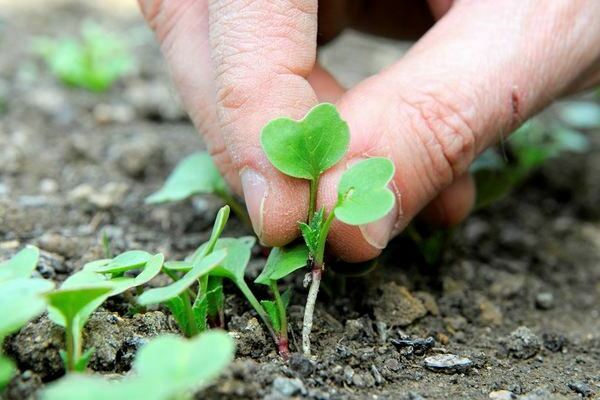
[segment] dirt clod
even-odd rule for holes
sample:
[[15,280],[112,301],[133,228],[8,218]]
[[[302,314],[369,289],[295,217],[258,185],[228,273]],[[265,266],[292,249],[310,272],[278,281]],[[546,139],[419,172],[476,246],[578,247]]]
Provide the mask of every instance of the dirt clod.
[[529,328],[522,326],[513,331],[507,338],[504,338],[501,342],[510,357],[520,359],[527,359],[536,355],[541,348],[542,342]]
[[413,296],[406,287],[400,286],[394,282],[385,283],[381,288],[383,294],[378,299],[374,309],[374,314],[377,320],[385,322],[388,327],[404,327],[409,325],[416,320],[425,316],[427,311],[421,300]]

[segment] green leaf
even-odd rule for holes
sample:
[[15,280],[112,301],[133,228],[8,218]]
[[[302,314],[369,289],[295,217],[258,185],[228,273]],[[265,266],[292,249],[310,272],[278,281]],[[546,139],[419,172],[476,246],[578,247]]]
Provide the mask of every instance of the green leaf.
[[302,222],[298,223],[304,239],[306,246],[308,247],[309,253],[313,255],[317,253],[319,245],[321,241],[321,235],[323,226],[324,218],[324,208],[322,208],[315,212],[314,215],[309,224]]
[[223,315],[224,305],[224,298],[223,279],[219,277],[213,277],[208,278],[208,285],[206,294],[207,306],[207,314],[208,318],[212,321],[217,321],[222,322],[221,320]]
[[205,152],[198,152],[192,154],[185,158],[177,165],[160,190],[151,195],[146,199],[146,203],[154,204],[158,203],[179,201],[197,194],[221,193],[227,191],[226,183],[219,173],[210,155]]
[[199,259],[212,252],[215,247],[217,242],[223,231],[228,220],[230,212],[230,207],[226,205],[220,209],[216,216],[211,235],[208,241],[200,246],[193,254],[186,259],[186,261],[193,261]]
[[588,101],[575,101],[573,102],[569,102],[559,105],[559,115],[562,120],[573,128],[580,129],[592,129],[600,127],[600,104]]
[[255,242],[255,237],[249,237],[233,238],[223,238],[218,240],[215,247],[217,249],[223,249],[227,251],[227,255],[223,261],[214,269],[210,272],[210,276],[217,276],[227,278],[238,284],[244,281],[245,270],[250,259],[251,255],[251,250]]
[[[79,317],[79,313],[86,308],[87,305],[102,297],[111,291],[111,287],[106,285],[91,285],[87,287],[68,288],[64,289],[62,288],[53,292],[46,294],[50,307],[54,308],[62,317],[66,321],[75,321],[75,319]],[[81,325],[85,323],[80,321]]]
[[338,204],[334,210],[336,218],[349,225],[361,225],[375,221],[385,216],[394,206],[394,194],[387,186],[394,174],[394,166],[388,158],[375,157],[363,160],[355,164],[343,174],[338,186]]
[[179,327],[183,334],[187,337],[191,337],[192,335],[191,327],[189,326],[192,321],[190,321],[186,312],[185,301],[181,296],[177,296],[170,299],[163,303],[169,308],[169,310],[175,319]]
[[17,278],[29,278],[35,269],[39,259],[39,249],[33,246],[27,246],[16,254],[10,259],[1,263],[0,264],[0,281]]
[[260,275],[255,279],[255,283],[269,286],[272,280],[278,280],[307,265],[308,255],[308,248],[303,244],[299,244],[289,248],[273,248],[268,258],[264,268]]
[[188,272],[192,267],[192,262],[190,261],[169,261],[165,262],[163,267],[168,270],[175,271],[181,271]]
[[298,121],[287,118],[280,118],[270,121],[263,129],[261,133],[261,144],[270,162],[278,169],[287,175],[294,177],[315,180],[325,171],[341,160],[348,148],[350,137],[348,125],[341,118],[334,105],[326,103],[322,103],[312,108],[302,120]]
[[176,297],[193,285],[200,277],[210,272],[216,268],[218,264],[223,262],[227,254],[226,250],[220,250],[214,252],[207,256],[195,262],[193,268],[177,281],[165,287],[151,289],[143,293],[137,300],[140,305],[145,305],[162,303]]
[[125,272],[142,267],[145,264],[149,261],[152,256],[151,254],[144,251],[136,250],[125,252],[114,258],[113,258],[111,262],[105,265],[98,265],[94,270],[95,272],[116,274]]
[[0,355],[0,395],[6,386],[10,381],[16,372],[16,368],[13,362],[4,356]]
[[35,279],[17,278],[9,281],[0,282],[0,339],[14,332],[26,323],[43,312],[46,308],[46,302],[43,296],[44,293],[50,291],[54,286],[52,282],[41,279]]
[[[85,372],[93,354],[95,351],[95,347],[94,349],[93,347],[86,350],[77,361],[75,365],[74,371],[77,372]],[[63,359],[63,361],[66,366],[66,361],[65,363]]]
[[262,300],[260,302],[267,314],[272,325],[273,329],[277,334],[281,333],[281,320],[279,311],[277,306],[275,302],[270,300]]

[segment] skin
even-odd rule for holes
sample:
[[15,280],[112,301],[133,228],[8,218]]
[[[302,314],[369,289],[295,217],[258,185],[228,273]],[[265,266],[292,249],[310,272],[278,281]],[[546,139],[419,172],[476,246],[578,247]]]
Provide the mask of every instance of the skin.
[[[460,222],[468,213],[474,202],[474,185],[467,168],[476,156],[557,98],[600,84],[600,2],[593,0],[556,0],[544,2],[533,0],[432,0],[420,2],[401,2],[389,0],[140,0],[141,11],[155,32],[186,107],[220,169],[234,190],[245,197],[255,231],[264,244],[283,245],[299,235],[296,222],[306,217],[309,185],[279,173],[268,163],[259,145],[260,128],[273,117],[286,116],[299,119],[319,101],[333,101],[349,124],[352,136],[348,157],[322,176],[318,197],[319,205],[331,206],[335,203],[337,183],[343,170],[363,157],[382,156],[391,158],[397,171],[392,184],[398,202],[388,217],[364,227],[352,227],[336,221],[332,227],[328,246],[346,261],[363,261],[377,256],[390,238],[399,233],[417,214],[436,224],[451,225]],[[348,27],[388,37],[417,40],[412,48],[396,63],[347,91],[317,62],[317,44],[326,43]]]

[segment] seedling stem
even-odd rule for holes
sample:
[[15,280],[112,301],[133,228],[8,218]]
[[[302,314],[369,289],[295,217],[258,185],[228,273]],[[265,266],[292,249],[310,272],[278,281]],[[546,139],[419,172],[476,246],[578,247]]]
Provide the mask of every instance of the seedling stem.
[[279,312],[280,320],[280,332],[278,340],[278,350],[279,354],[285,358],[289,353],[288,326],[287,321],[286,308],[281,296],[276,280],[272,280],[270,284],[271,290],[273,293],[275,302],[277,306]]

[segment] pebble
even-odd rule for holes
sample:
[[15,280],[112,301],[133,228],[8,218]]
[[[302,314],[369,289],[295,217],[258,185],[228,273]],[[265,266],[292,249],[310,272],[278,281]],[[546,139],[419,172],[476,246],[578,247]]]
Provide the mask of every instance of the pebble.
[[541,340],[528,328],[523,325],[512,332],[508,337],[503,340],[503,344],[507,351],[508,355],[518,359],[527,359],[536,355],[539,351],[542,345]]
[[535,299],[535,303],[537,308],[543,310],[548,310],[553,308],[555,303],[554,296],[552,292],[541,292],[536,295]]
[[422,355],[426,353],[430,349],[434,346],[436,340],[432,337],[429,337],[425,339],[418,338],[416,339],[392,339],[391,342],[399,349],[407,349],[409,354]]
[[570,388],[570,389],[583,396],[584,397],[590,397],[593,393],[592,387],[584,382],[580,381],[575,381],[577,382],[571,382],[566,385]]
[[499,400],[512,400],[517,398],[517,397],[513,392],[506,390],[497,390],[499,391],[494,391],[490,392],[488,396],[490,399]]
[[289,359],[289,368],[294,372],[303,377],[307,377],[313,374],[315,370],[315,364],[303,355],[300,353],[292,353]]
[[425,367],[431,370],[436,372],[453,373],[464,372],[472,367],[473,363],[469,358],[463,357],[458,356],[453,354],[442,354],[425,358],[424,363]]
[[99,190],[95,189],[92,185],[86,184],[82,184],[74,188],[68,193],[68,197],[71,201],[80,202],[86,204],[90,204],[100,209],[109,209],[117,205],[123,200],[124,196],[128,189],[128,186],[124,183],[109,182]]
[[303,395],[307,393],[306,389],[304,385],[300,379],[296,378],[288,378],[279,376],[274,379],[272,385],[273,391],[277,392],[285,396],[292,396],[301,394]]
[[544,333],[542,336],[543,344],[546,349],[552,352],[561,352],[567,343],[567,339],[564,335],[553,333]]

